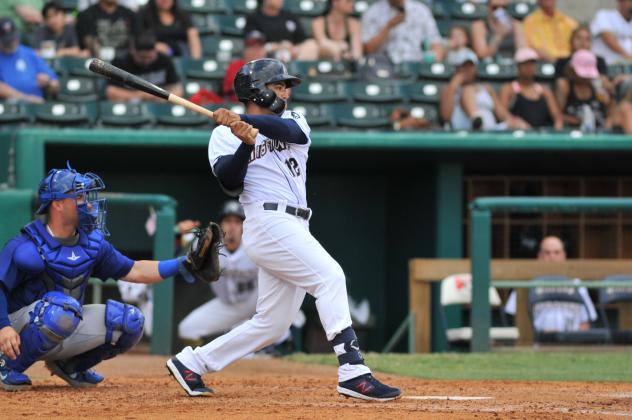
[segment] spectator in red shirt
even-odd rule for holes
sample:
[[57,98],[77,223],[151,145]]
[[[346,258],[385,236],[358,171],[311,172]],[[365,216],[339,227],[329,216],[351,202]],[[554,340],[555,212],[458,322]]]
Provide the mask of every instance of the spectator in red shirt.
[[222,91],[226,100],[232,102],[237,102],[237,98],[235,94],[233,85],[234,79],[237,73],[245,63],[258,59],[265,58],[266,54],[265,48],[266,38],[262,32],[254,30],[246,34],[245,41],[245,47],[242,58],[234,60],[227,69],[224,77]]

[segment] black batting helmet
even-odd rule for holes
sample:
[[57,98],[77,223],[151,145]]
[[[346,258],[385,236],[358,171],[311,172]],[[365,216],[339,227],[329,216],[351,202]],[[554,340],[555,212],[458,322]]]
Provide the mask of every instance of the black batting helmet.
[[282,114],[285,109],[285,101],[277,96],[272,90],[266,87],[267,84],[276,82],[285,81],[291,87],[297,86],[301,81],[299,78],[288,74],[286,67],[281,61],[274,59],[258,59],[250,62],[244,65],[237,74],[234,81],[234,89],[238,99],[245,104],[250,101],[264,108],[267,108],[276,114]]
[[238,201],[234,200],[230,200],[225,202],[219,214],[219,218],[220,222],[227,216],[236,216],[243,220],[245,219],[245,214],[242,205]]

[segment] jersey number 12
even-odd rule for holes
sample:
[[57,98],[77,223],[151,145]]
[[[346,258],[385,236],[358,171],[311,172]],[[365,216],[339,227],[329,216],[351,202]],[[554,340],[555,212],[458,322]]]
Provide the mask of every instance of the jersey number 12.
[[297,177],[301,175],[300,168],[298,163],[295,158],[289,158],[284,162],[287,166],[293,177]]

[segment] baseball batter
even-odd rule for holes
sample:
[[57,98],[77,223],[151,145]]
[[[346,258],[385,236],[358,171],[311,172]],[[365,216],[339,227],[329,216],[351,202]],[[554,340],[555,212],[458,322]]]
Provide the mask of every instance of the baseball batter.
[[41,182],[38,189],[39,207],[37,212],[46,220],[37,219],[22,228],[21,233],[7,243],[0,254],[0,384],[5,390],[16,391],[31,387],[31,379],[23,372],[38,360],[44,360],[49,370],[74,387],[89,387],[99,384],[105,378],[90,369],[102,361],[116,356],[132,348],[142,336],[144,318],[139,308],[110,299],[105,304],[83,305],[84,291],[91,276],[105,280],[112,278],[138,283],[156,283],[179,272],[195,281],[191,273],[186,274],[183,266],[185,257],[162,261],[134,261],[121,254],[104,237],[107,232],[105,225],[106,203],[104,198],[98,199],[98,193],[106,187],[101,178],[92,173],[81,174],[69,169],[52,169]]
[[[246,253],[259,268],[257,309],[253,318],[206,345],[195,349],[187,347],[167,362],[167,368],[189,396],[208,395],[214,391],[204,385],[201,375],[220,370],[234,361],[273,342],[288,330],[307,292],[315,297],[320,320],[339,362],[337,391],[343,395],[367,400],[386,401],[396,399],[401,390],[383,384],[373,377],[361,355],[357,338],[351,324],[344,273],[339,265],[309,232],[309,220],[312,214],[306,199],[306,165],[310,143],[310,129],[303,115],[285,109],[292,89],[301,80],[288,74],[284,65],[278,60],[262,59],[247,63],[237,74],[234,84],[237,98],[246,105],[246,115],[238,115],[224,109],[215,111],[214,119],[220,126],[213,130],[209,145],[209,159],[212,171],[225,191],[239,196],[245,210],[243,241]],[[255,139],[250,134],[253,127],[260,131]]]
[[220,254],[220,261],[221,273],[218,281],[210,284],[216,297],[208,302],[195,309],[181,321],[178,327],[179,337],[187,341],[198,342],[202,337],[228,331],[233,327],[251,318],[255,312],[257,297],[257,275],[258,269],[246,254],[245,250],[241,243],[243,221],[245,217],[243,209],[239,202],[233,200],[225,203],[220,213],[219,223],[225,234],[223,250]]

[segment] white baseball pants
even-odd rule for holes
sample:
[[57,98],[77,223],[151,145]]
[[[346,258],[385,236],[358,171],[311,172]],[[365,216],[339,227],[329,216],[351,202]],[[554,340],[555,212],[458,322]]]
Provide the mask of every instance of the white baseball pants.
[[[247,254],[259,268],[257,311],[253,318],[204,346],[194,349],[187,347],[175,356],[190,369],[199,374],[218,371],[235,361],[274,342],[287,331],[301,306],[306,292],[315,297],[317,310],[328,340],[332,340],[340,332],[351,325],[344,274],[340,266],[310,233],[308,221],[286,213],[284,204],[280,204],[278,211],[263,210],[263,203],[244,205],[246,216],[244,224],[243,242]],[[357,369],[369,371],[365,366],[355,368],[354,376],[358,375]]]

